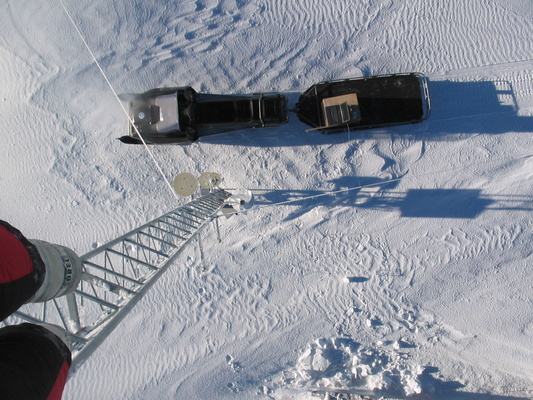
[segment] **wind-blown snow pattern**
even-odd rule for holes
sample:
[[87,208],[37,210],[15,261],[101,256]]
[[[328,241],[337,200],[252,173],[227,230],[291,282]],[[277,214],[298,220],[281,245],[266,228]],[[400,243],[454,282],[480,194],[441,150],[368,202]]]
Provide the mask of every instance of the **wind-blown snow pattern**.
[[[533,11],[529,0],[405,0],[279,0],[63,1],[117,93],[137,93],[156,87],[191,85],[198,91],[220,93],[285,92],[293,106],[300,92],[315,83],[330,79],[414,71],[428,75],[433,115],[422,124],[326,135],[307,131],[292,113],[288,124],[276,129],[246,131],[204,138],[188,146],[154,146],[151,150],[168,180],[181,172],[221,172],[225,188],[248,188],[255,194],[255,208],[220,222],[222,243],[213,226],[191,245],[116,330],[67,383],[64,399],[308,399],[332,395],[434,400],[533,399],[533,303],[532,254],[533,168]],[[0,215],[30,237],[61,243],[81,254],[178,206],[143,146],[126,146],[115,139],[126,131],[126,118],[58,1],[40,2],[5,0],[0,5],[1,136]]]

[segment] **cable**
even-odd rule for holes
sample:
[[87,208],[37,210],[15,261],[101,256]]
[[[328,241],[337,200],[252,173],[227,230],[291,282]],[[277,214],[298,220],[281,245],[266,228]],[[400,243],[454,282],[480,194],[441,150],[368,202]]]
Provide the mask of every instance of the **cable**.
[[84,37],[62,0],[59,1],[65,13],[78,34],[99,70],[104,79],[116,98],[122,109],[126,115],[130,124],[132,125],[143,144],[149,155],[152,159],[157,169],[172,193],[175,198],[179,199],[173,187],[168,180],[165,175],[153,154],[146,143],[123,104],[104,71]]

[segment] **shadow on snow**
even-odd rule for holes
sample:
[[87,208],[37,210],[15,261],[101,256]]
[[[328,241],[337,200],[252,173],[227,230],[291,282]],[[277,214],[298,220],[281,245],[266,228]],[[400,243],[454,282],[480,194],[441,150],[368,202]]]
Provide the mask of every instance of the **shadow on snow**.
[[363,209],[368,209],[390,211],[400,211],[401,217],[414,218],[441,218],[474,219],[486,210],[497,211],[533,211],[533,196],[495,195],[485,194],[479,189],[410,189],[405,192],[395,191],[400,179],[394,180],[371,177],[345,177],[327,181],[332,184],[331,190],[273,190],[255,194],[255,206],[263,206],[283,204],[299,207],[288,216],[287,220],[295,219],[317,206],[334,207],[355,207]]
[[[471,393],[458,391],[465,386],[458,381],[444,381],[436,378],[432,375],[439,372],[437,367],[427,366],[419,377],[423,393],[433,393],[430,395],[415,395],[409,398],[411,400],[483,400],[529,400],[532,398],[527,394],[531,391],[510,391],[506,393],[499,394],[483,393]],[[523,397],[524,394],[528,397]]]

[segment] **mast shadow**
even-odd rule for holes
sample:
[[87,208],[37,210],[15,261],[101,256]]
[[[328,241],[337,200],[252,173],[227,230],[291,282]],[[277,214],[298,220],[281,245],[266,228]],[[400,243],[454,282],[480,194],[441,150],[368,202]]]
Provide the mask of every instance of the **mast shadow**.
[[319,206],[331,208],[338,207],[352,207],[356,208],[399,212],[401,217],[406,218],[463,219],[474,219],[484,212],[511,211],[522,211],[529,212],[533,211],[533,196],[519,195],[486,194],[480,189],[409,189],[404,192],[394,190],[398,185],[401,178],[395,179],[385,179],[373,177],[345,177],[329,181],[333,185],[331,190],[268,190],[263,193],[255,193],[255,206],[262,206],[285,205],[297,208],[285,218],[289,220],[297,218]]

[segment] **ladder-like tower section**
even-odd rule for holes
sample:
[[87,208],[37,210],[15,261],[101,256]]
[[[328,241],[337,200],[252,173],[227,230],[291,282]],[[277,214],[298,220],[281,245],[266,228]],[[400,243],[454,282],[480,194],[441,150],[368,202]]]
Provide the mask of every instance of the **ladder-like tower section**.
[[10,317],[5,320],[3,324],[13,324],[25,321],[35,323],[45,322],[61,326],[68,332],[73,342],[73,358],[71,370],[74,370],[82,364],[106,338],[168,268],[172,262],[203,227],[214,218],[231,194],[223,189],[212,189],[209,194],[200,197],[81,256],[83,271],[81,282],[73,293],[39,304],[27,304]]

